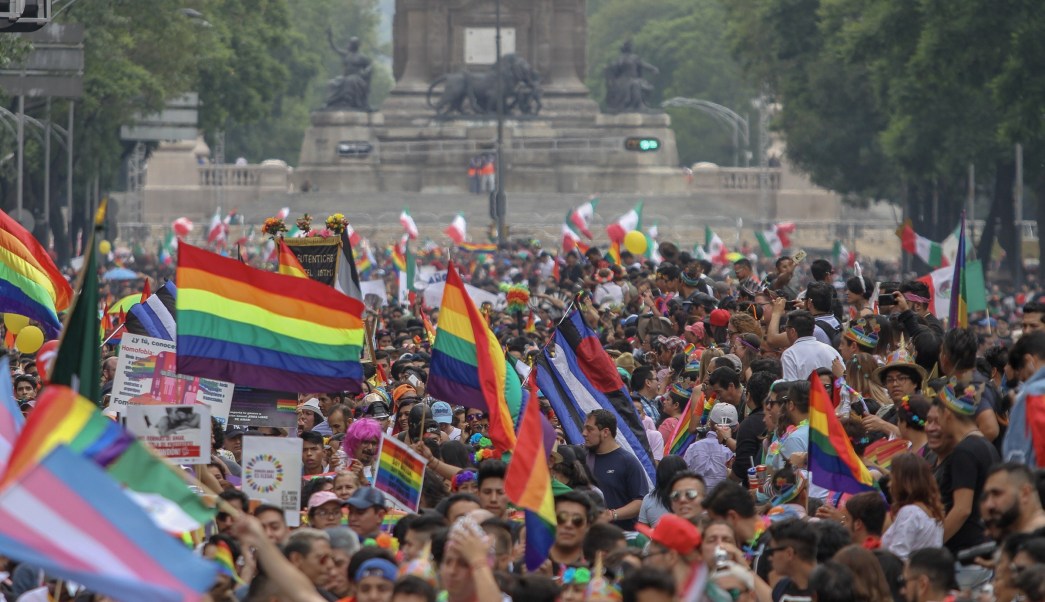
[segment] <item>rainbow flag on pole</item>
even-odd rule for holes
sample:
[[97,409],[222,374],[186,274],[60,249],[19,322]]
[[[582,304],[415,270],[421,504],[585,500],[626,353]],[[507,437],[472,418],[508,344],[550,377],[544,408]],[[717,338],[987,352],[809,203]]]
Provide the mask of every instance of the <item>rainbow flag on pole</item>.
[[184,243],[179,246],[177,313],[177,373],[226,381],[245,386],[284,391],[359,391],[363,375],[360,357],[364,336],[361,301],[345,295],[331,294],[331,288],[319,282],[262,271]]
[[517,445],[513,451],[505,479],[505,490],[512,503],[525,511],[526,539],[525,561],[528,570],[534,571],[545,561],[554,542],[557,525],[548,456],[551,450],[546,448],[544,419],[540,412],[536,388],[531,377],[529,399],[521,420]]
[[511,387],[513,393],[522,389],[516,371],[507,369],[506,361],[499,342],[469,296],[452,261],[449,266],[440,311],[427,388],[428,393],[434,397],[485,411],[489,418],[489,436],[496,449],[502,452],[515,449],[516,437],[507,398]]
[[163,527],[172,532],[191,531],[210,521],[215,513],[189,488],[173,466],[152,453],[118,423],[103,416],[94,404],[67,387],[51,384],[44,389],[12,450],[0,487],[6,486],[28,471],[57,446],[65,446],[92,461],[108,472],[109,476],[151,501],[152,506],[163,510]]
[[[672,435],[671,439],[667,444],[667,454],[674,455],[683,455],[686,450],[696,439],[696,433],[692,431],[693,417],[693,413],[692,409],[693,403],[692,397],[687,403],[682,417],[678,423]],[[697,400],[700,407],[703,408],[704,402],[704,396],[702,392]]]
[[213,563],[196,556],[180,542],[157,527],[141,508],[98,466],[64,446],[58,446],[16,480],[8,484],[0,494],[0,553],[43,570],[49,575],[81,584],[92,590],[119,600],[147,600],[161,602],[184,602],[200,600],[213,583],[218,567]]
[[40,323],[47,334],[54,338],[62,328],[56,312],[69,308],[73,295],[72,288],[52,261],[45,248],[23,227],[9,215],[0,210],[0,312],[22,315]]
[[872,476],[855,451],[849,438],[837,417],[830,399],[820,379],[815,372],[810,376],[809,431],[809,465],[813,483],[828,490],[853,494],[876,490]]
[[968,280],[966,270],[966,256],[965,215],[963,210],[962,215],[957,254],[954,266],[951,288],[950,311],[948,323],[948,329],[968,327]]

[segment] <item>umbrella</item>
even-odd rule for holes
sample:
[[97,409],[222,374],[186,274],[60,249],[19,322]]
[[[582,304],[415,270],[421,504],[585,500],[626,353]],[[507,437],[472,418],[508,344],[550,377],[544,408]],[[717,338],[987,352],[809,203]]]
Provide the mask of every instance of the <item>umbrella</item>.
[[106,272],[103,277],[106,280],[135,280],[141,278],[138,274],[130,269],[118,267]]
[[133,305],[140,303],[142,294],[138,293],[139,294],[132,294],[125,297],[120,300],[111,307],[109,311],[110,314],[117,314],[121,312],[128,312]]

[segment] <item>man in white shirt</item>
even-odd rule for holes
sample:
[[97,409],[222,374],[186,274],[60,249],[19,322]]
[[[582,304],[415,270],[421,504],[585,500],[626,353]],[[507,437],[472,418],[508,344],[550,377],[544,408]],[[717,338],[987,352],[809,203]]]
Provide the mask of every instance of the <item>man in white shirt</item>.
[[807,380],[811,373],[820,368],[826,368],[831,369],[833,362],[837,359],[840,363],[844,362],[836,349],[817,340],[814,336],[815,321],[811,313],[804,310],[797,310],[788,313],[786,333],[792,344],[784,352],[781,358],[784,380]]

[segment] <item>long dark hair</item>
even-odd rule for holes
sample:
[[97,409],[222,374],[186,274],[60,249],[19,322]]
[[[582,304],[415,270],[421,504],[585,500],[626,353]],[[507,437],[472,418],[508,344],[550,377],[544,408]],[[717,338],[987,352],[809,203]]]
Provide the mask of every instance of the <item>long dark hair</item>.
[[655,494],[658,501],[666,508],[671,509],[670,499],[671,487],[675,474],[687,470],[687,465],[683,457],[676,455],[665,455],[656,468],[656,479]]

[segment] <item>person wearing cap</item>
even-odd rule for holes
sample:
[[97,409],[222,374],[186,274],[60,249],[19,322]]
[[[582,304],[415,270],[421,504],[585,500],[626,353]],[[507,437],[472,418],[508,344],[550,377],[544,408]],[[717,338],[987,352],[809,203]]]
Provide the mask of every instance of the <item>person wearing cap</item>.
[[984,488],[991,466],[1001,460],[995,447],[985,438],[977,427],[975,416],[979,401],[975,387],[956,388],[954,380],[942,378],[931,382],[928,389],[933,405],[927,420],[927,432],[938,431],[939,436],[930,436],[929,445],[937,454],[939,461],[936,473],[946,513],[944,520],[944,546],[955,553],[986,541],[978,503]]
[[309,525],[318,529],[324,529],[341,525],[342,509],[345,503],[341,500],[332,491],[321,491],[313,494],[308,501],[307,512]]
[[437,401],[432,404],[431,408],[432,416],[441,432],[445,434],[447,440],[459,440],[461,436],[461,430],[453,425],[453,411],[450,405],[443,401]]
[[416,390],[411,384],[401,384],[393,389],[392,395],[396,418],[391,431],[387,434],[394,434],[408,430],[408,418],[410,411],[420,400]]
[[[297,428],[298,436],[301,436],[304,432],[316,430],[316,427],[321,423],[325,422],[325,418],[319,404],[318,398],[311,398],[297,406]],[[329,426],[326,427],[327,432],[322,434],[328,436],[330,435]]]
[[731,441],[736,446],[734,435],[739,422],[736,406],[720,401],[711,410],[708,420],[708,431],[703,438],[691,444],[683,455],[690,470],[703,477],[707,489],[711,490],[719,483],[727,479],[735,455],[728,445]]
[[371,418],[379,423],[383,432],[387,431],[391,422],[390,417],[391,399],[383,389],[379,388],[364,396],[362,401],[363,405],[363,412],[367,417]]
[[836,359],[841,365],[843,361],[841,355],[831,345],[823,343],[814,336],[816,324],[813,315],[803,309],[789,312],[786,331],[790,344],[781,357],[781,362],[783,370],[783,380],[805,380],[819,368],[826,368],[831,369]]
[[222,449],[218,450],[220,455],[227,457],[219,452],[226,451],[228,454],[227,458],[231,459],[239,465],[242,461],[242,446],[245,429],[233,426],[226,426],[223,439]]
[[710,326],[710,334],[716,343],[721,344],[725,344],[728,334],[728,328],[730,317],[730,313],[728,310],[719,308],[714,310],[709,314],[708,323]]
[[368,538],[376,538],[380,533],[381,525],[387,510],[387,504],[383,492],[373,487],[360,487],[347,501],[349,512],[348,522],[351,529],[357,533],[362,541]]
[[701,560],[700,549],[702,538],[699,529],[691,522],[674,514],[663,515],[653,528],[640,524],[635,526],[639,532],[651,538],[642,554],[644,568],[664,570],[672,575],[679,592],[685,592],[690,582],[693,571],[698,569]]
[[354,575],[355,591],[355,602],[390,602],[398,572],[398,567],[392,562],[384,558],[377,557],[364,561]]

